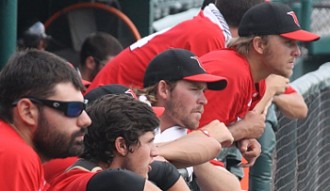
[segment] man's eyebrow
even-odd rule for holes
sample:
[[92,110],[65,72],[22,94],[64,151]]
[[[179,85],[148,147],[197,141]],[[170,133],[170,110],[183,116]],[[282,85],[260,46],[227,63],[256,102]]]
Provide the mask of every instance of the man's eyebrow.
[[191,84],[192,86],[200,89],[204,89],[208,87],[207,86],[206,83],[202,82],[192,82]]
[[148,142],[153,142],[155,140],[155,136],[154,136],[150,138],[149,137]]

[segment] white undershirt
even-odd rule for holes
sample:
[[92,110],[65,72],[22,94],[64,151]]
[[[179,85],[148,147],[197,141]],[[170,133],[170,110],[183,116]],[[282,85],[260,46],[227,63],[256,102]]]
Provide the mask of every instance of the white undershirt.
[[[177,126],[174,126],[167,129],[162,132],[160,132],[160,128],[157,129],[154,142],[156,143],[160,143],[173,141],[186,135],[187,135],[187,130],[188,129]],[[193,168],[194,167],[188,167],[186,168],[187,170],[190,178],[191,176],[192,178]]]

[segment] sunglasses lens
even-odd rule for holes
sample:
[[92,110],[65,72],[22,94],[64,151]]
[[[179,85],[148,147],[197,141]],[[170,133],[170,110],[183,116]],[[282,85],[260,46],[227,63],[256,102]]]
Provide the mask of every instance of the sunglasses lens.
[[85,108],[85,104],[83,103],[75,102],[71,102],[73,103],[68,103],[67,112],[66,110],[66,115],[69,117],[76,117],[80,115]]

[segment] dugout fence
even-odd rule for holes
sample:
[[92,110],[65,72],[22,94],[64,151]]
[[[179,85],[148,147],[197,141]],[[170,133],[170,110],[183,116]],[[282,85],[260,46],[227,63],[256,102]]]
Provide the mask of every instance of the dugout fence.
[[277,141],[275,155],[273,176],[274,184],[273,190],[278,191],[326,191],[330,190],[330,63],[324,63],[318,70],[306,74],[294,81],[292,84],[303,96],[308,106],[309,110],[307,118],[300,120],[291,120],[285,117],[279,112],[277,113],[278,117],[279,128],[276,134]]

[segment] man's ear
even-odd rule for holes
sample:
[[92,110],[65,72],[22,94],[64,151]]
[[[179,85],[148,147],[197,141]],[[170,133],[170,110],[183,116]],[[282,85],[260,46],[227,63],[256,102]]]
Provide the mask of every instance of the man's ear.
[[129,151],[128,150],[127,145],[126,147],[126,142],[123,137],[117,137],[115,141],[115,147],[118,154],[119,152],[119,155],[123,156],[123,157],[127,155]]
[[169,95],[170,91],[169,93],[168,85],[164,80],[160,80],[162,81],[159,81],[157,88],[157,93],[162,99],[166,100]]
[[36,126],[38,122],[39,112],[37,105],[33,104],[31,100],[27,98],[23,98],[18,101],[16,106],[17,110],[16,109],[17,114],[21,121],[29,125],[30,126]]
[[95,59],[91,56],[88,56],[85,61],[85,68],[89,69],[87,70],[92,70],[93,71],[96,67]]
[[266,47],[264,40],[259,36],[257,36],[253,38],[252,43],[253,48],[257,53],[262,54],[263,54]]

